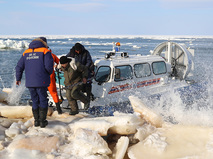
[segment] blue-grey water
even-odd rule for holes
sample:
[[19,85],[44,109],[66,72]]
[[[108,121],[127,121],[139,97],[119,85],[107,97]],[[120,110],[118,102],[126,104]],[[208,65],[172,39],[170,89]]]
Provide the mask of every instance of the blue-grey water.
[[[108,51],[112,50],[112,42],[121,42],[121,51],[127,52],[131,55],[132,54],[140,54],[145,55],[150,54],[149,50],[152,50],[160,43],[170,39],[172,41],[179,43],[183,43],[187,46],[195,50],[195,75],[197,79],[202,80],[210,80],[212,73],[213,48],[213,38],[203,38],[177,37],[179,38],[171,37],[168,38],[164,37],[156,37],[152,38],[140,37],[114,37],[107,36],[109,37],[89,37],[91,38],[85,37],[79,37],[75,38],[74,36],[70,37],[65,37],[51,36],[48,40],[48,44],[54,54],[59,55],[63,54],[67,54],[73,45],[77,42],[82,43],[85,47],[90,52],[92,56],[103,55],[105,54],[100,51]],[[2,80],[0,83],[0,88],[7,87],[11,87],[14,80],[15,71],[14,69],[19,59],[26,48],[20,48],[16,49],[12,48],[15,44],[10,44],[11,46],[7,47],[7,49],[2,49],[0,44],[0,55],[1,55],[0,62],[0,76]],[[12,38],[12,37],[5,37],[0,38],[0,43],[7,41],[8,39],[14,41],[15,43],[24,42],[29,43],[36,37],[30,37],[24,38],[16,36],[16,38]]]
[[[108,51],[112,50],[112,42],[121,42],[121,51],[127,52],[131,55],[132,54],[139,54],[146,55],[150,54],[150,50],[154,50],[154,49],[159,43],[164,42],[168,40],[179,43],[183,43],[187,46],[195,50],[195,57],[194,55],[195,66],[194,77],[195,81],[206,82],[208,87],[207,94],[204,94],[205,98],[199,99],[196,104],[192,105],[192,107],[196,108],[201,105],[205,105],[209,109],[206,109],[204,115],[208,117],[207,121],[211,121],[209,119],[213,111],[213,110],[209,111],[213,106],[213,41],[213,37],[168,37],[154,36],[150,37],[122,36],[99,36],[90,37],[60,36],[47,36],[48,45],[54,54],[58,55],[67,54],[72,47],[76,42],[82,43],[85,47],[91,54],[92,57],[97,56],[104,55],[103,51]],[[25,43],[25,45],[29,44],[35,37],[31,36],[26,37],[22,36],[11,36],[9,37],[0,37],[0,89],[3,89],[5,87],[13,87],[15,80],[15,67],[19,59],[26,48],[11,48],[17,43]],[[174,110],[176,109],[180,111],[178,117],[180,117],[180,114],[184,112],[180,106],[180,105],[184,105],[174,96],[170,95],[163,97],[160,103],[156,104],[156,107],[162,107],[162,105],[165,105],[165,100],[167,105],[173,106]],[[21,102],[23,102],[30,98],[27,88],[22,96]],[[15,43],[15,44],[8,44],[9,46],[5,47],[5,43],[8,42],[8,39]],[[170,117],[173,112],[169,109]],[[196,112],[192,112],[197,116],[200,116]],[[163,110],[158,110],[162,113]]]

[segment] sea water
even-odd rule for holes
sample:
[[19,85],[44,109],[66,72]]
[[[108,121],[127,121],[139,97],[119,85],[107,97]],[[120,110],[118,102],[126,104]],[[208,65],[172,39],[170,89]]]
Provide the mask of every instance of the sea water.
[[[103,51],[111,51],[113,42],[121,42],[120,50],[132,54],[150,55],[150,50],[153,50],[160,43],[168,40],[179,43],[183,43],[188,47],[195,50],[194,61],[195,61],[194,78],[195,81],[205,83],[206,89],[205,94],[202,94],[202,97],[198,99],[195,93],[190,95],[194,102],[188,105],[181,100],[181,95],[174,91],[172,85],[167,93],[161,96],[160,100],[152,101],[149,99],[143,99],[146,104],[156,110],[167,120],[171,122],[188,123],[198,125],[205,125],[212,126],[213,120],[212,116],[213,112],[213,41],[213,37],[171,36],[46,36],[47,38],[48,45],[54,54],[58,55],[67,54],[77,41],[83,44],[90,53],[92,57],[104,56]],[[15,67],[25,49],[27,49],[28,45],[36,36],[0,36],[0,83],[1,90],[5,87],[9,88],[13,87],[20,95],[14,94],[10,100],[11,105],[27,104],[27,102],[30,97],[28,90],[24,88],[25,79],[23,74],[22,87],[15,87]]]

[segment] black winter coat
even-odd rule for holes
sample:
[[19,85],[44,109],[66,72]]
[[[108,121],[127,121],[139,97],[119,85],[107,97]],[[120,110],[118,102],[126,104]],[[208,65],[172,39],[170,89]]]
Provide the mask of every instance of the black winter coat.
[[89,70],[90,68],[93,63],[91,56],[88,50],[85,49],[83,45],[81,45],[82,49],[81,47],[81,52],[79,54],[75,52],[75,46],[73,46],[70,50],[70,52],[65,56],[70,57],[76,58],[75,59],[75,61],[81,63],[83,65],[87,66]]

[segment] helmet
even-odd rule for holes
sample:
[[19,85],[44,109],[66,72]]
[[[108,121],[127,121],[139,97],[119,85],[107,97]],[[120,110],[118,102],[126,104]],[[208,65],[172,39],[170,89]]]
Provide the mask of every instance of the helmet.
[[120,42],[118,42],[117,41],[116,46],[120,46]]

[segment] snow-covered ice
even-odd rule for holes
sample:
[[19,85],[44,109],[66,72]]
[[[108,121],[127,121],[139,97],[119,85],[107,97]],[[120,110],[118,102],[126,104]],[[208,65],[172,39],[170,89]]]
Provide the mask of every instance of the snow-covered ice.
[[[141,107],[137,107],[136,112],[132,114],[127,114],[115,112],[114,116],[104,117],[95,117],[85,114],[78,114],[74,116],[70,116],[66,111],[61,116],[55,111],[50,111],[47,118],[49,122],[48,126],[44,128],[36,127],[33,126],[34,119],[30,116],[28,110],[18,109],[13,108],[18,107],[22,108],[23,106],[6,106],[2,104],[0,107],[0,111],[8,112],[11,111],[15,114],[22,110],[22,116],[14,116],[13,119],[5,118],[0,118],[0,158],[3,159],[56,159],[111,159],[142,159],[148,158],[165,159],[188,158],[205,158],[210,159],[213,154],[212,141],[213,128],[209,127],[178,125],[163,122],[161,118],[157,118],[161,121],[161,126],[153,124],[152,117],[157,116],[150,108],[147,112],[144,103]],[[130,100],[136,100],[133,102],[141,103],[142,101],[133,96]],[[140,113],[145,111],[146,115],[145,118]],[[153,119],[156,123],[156,118]]]
[[9,39],[5,40],[1,40],[0,38],[0,49],[19,49],[28,48],[29,44],[28,42],[23,40],[24,41],[18,41]]

